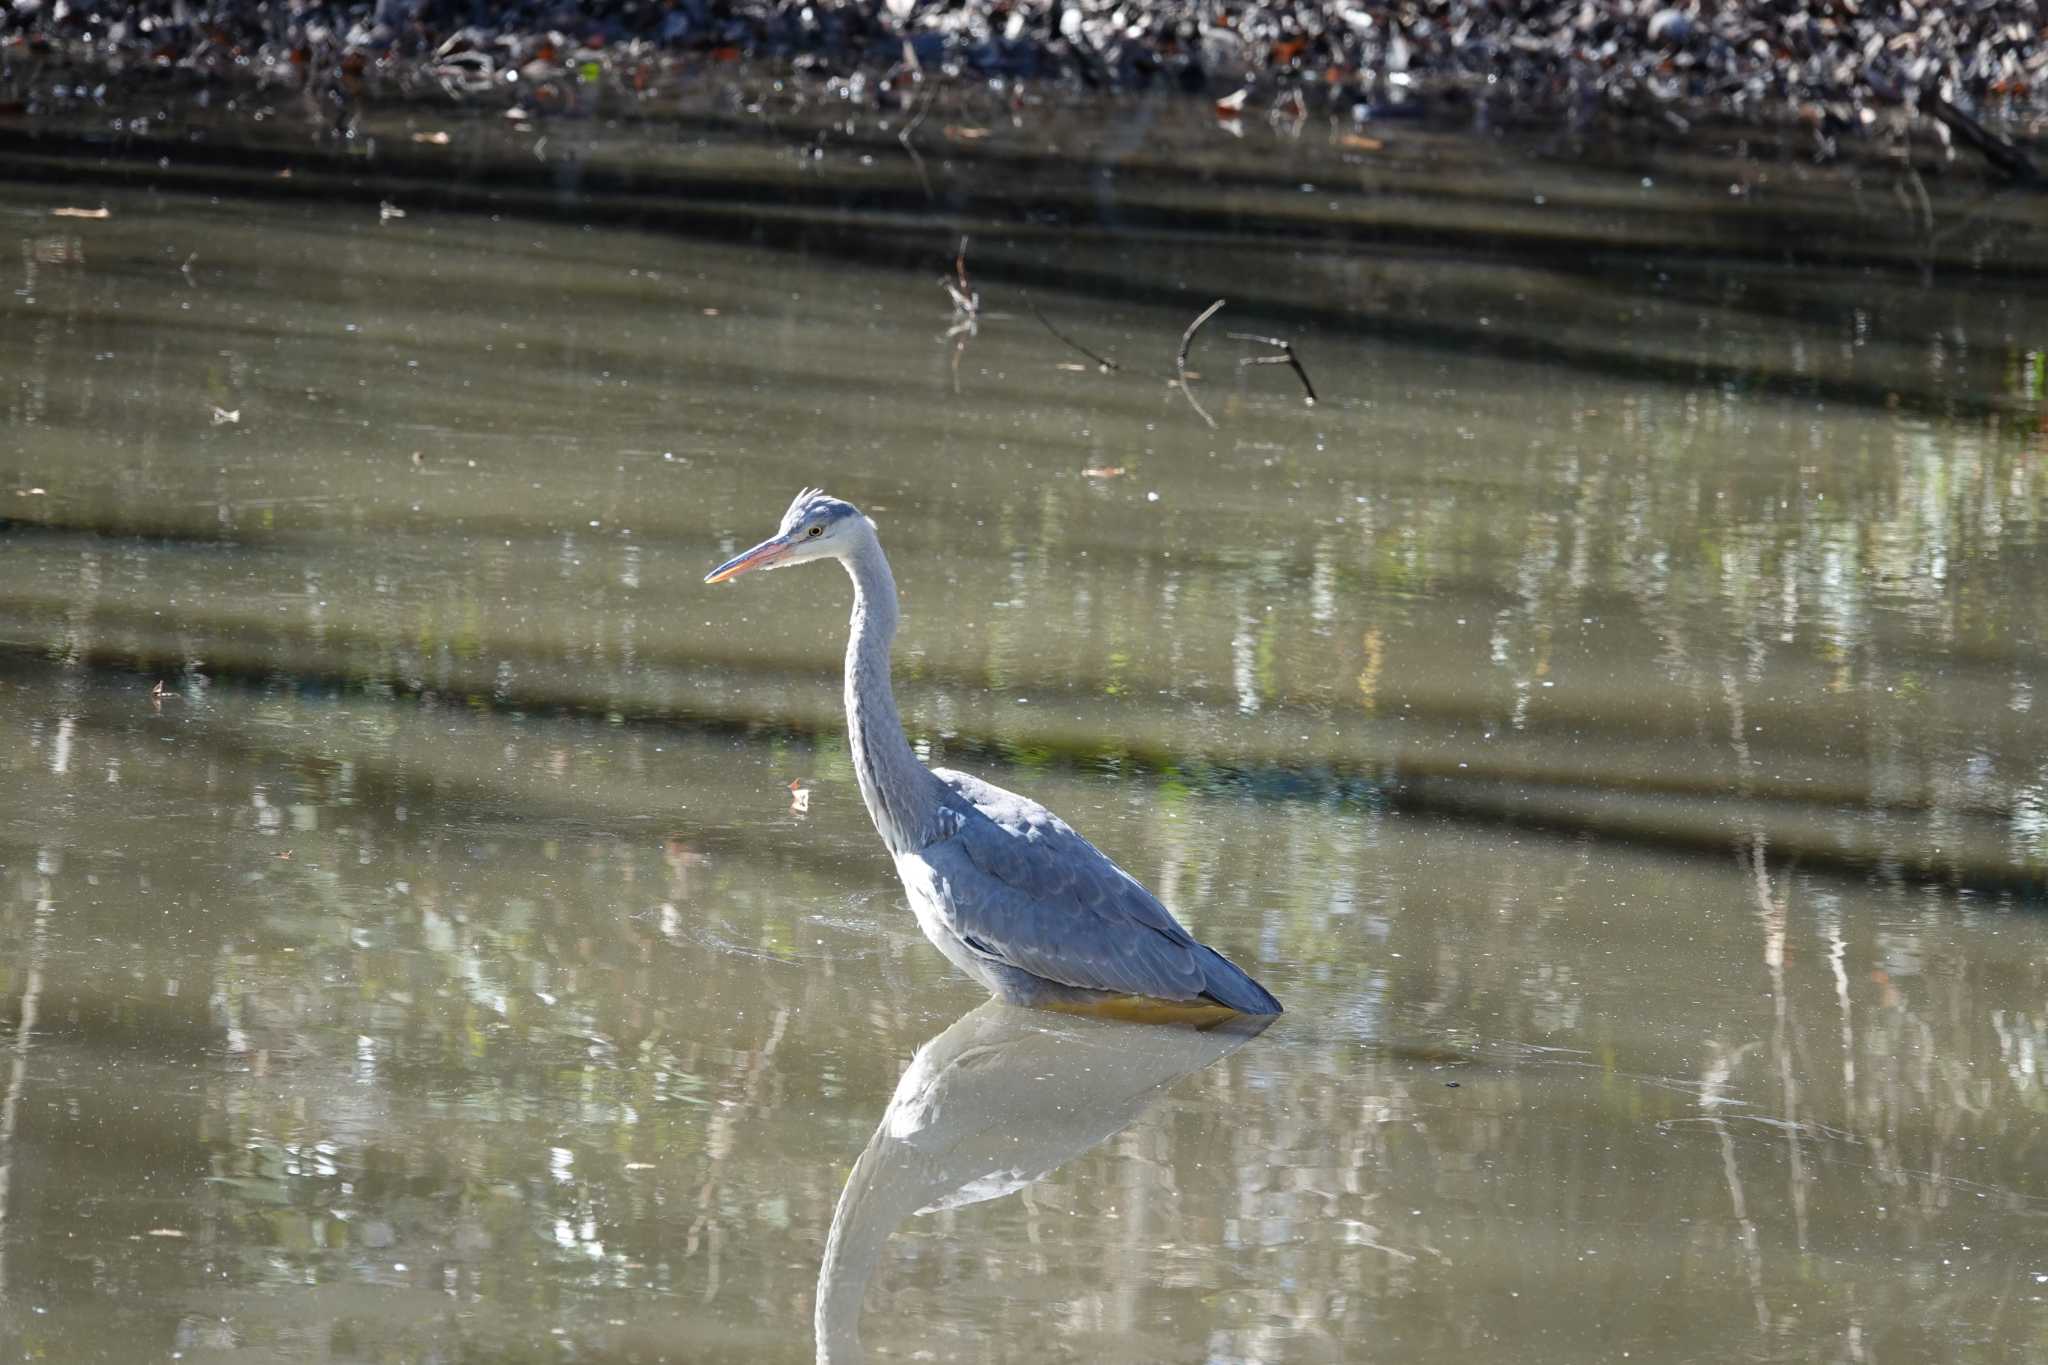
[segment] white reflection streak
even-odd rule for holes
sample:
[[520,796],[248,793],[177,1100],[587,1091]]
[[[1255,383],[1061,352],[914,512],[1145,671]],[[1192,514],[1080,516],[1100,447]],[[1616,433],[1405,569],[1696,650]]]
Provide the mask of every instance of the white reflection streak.
[[54,775],[63,775],[68,772],[77,719],[71,715],[60,718],[52,750],[50,769]]
[[697,1193],[698,1210],[685,1235],[683,1258],[692,1259],[702,1250],[706,1251],[706,1282],[701,1298],[707,1304],[716,1297],[722,1282],[722,1258],[726,1229],[718,1214],[724,1203],[725,1164],[732,1153],[734,1127],[759,1111],[775,1071],[774,1058],[792,1012],[786,1007],[777,1010],[764,1043],[749,1058],[737,1098],[710,1117],[704,1153],[709,1167]]
[[1839,902],[1830,897],[1822,918],[1829,943],[1828,959],[1834,979],[1841,1024],[1844,1094],[1846,1103],[1853,1104],[1856,1077],[1855,1046],[1852,1006],[1846,969],[1846,943],[1842,930],[1842,919]]
[[41,975],[48,921],[55,903],[46,896],[37,901],[31,929],[27,969],[15,1037],[10,1051],[9,1076],[4,1098],[0,1098],[0,1301],[4,1301],[6,1289],[5,1230],[17,1118],[27,1074],[28,1056],[39,1007]]
[[1789,890],[1785,896],[1774,895],[1766,865],[1765,838],[1759,833],[1752,840],[1751,857],[1754,888],[1765,941],[1765,960],[1772,984],[1774,1014],[1772,1049],[1780,1077],[1783,1108],[1782,1116],[1789,1157],[1788,1177],[1791,1187],[1797,1244],[1803,1252],[1807,1247],[1806,1175],[1804,1170],[1803,1149],[1799,1142],[1798,1089],[1789,1039],[1789,1013],[1784,970]]
[[1725,1178],[1729,1191],[1732,1213],[1739,1227],[1746,1275],[1760,1332],[1768,1333],[1771,1321],[1762,1286],[1762,1262],[1756,1228],[1748,1213],[1731,1130],[1719,1110],[1728,1098],[1724,1092],[1735,1065],[1756,1045],[1752,1041],[1731,1053],[1725,1053],[1715,1044],[1716,1060],[1701,1075],[1700,1103],[1708,1109],[1706,1121],[1716,1132],[1720,1142]]

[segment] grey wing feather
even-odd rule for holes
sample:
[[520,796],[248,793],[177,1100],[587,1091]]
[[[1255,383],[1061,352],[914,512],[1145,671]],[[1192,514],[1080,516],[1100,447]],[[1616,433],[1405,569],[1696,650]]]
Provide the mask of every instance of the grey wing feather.
[[1048,980],[1071,986],[1175,1000],[1192,1000],[1208,991],[1217,963],[1233,976],[1242,977],[1235,967],[1196,941],[1143,886],[1043,806],[963,773],[933,771],[963,801],[951,812],[950,833],[920,852],[940,882],[944,909],[960,937],[976,951]]

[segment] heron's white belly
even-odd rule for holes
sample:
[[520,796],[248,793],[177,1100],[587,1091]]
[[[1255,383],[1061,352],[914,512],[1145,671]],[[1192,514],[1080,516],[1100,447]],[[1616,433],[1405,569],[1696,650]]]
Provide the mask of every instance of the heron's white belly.
[[985,964],[961,941],[948,924],[939,883],[929,865],[915,854],[897,854],[894,860],[912,910],[922,930],[930,941],[952,962],[971,977],[993,990],[997,988]]

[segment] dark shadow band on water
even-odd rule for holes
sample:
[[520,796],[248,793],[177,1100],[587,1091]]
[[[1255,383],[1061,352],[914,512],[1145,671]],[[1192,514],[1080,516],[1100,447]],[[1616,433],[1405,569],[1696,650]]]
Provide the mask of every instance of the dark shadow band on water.
[[[1069,165],[1071,190],[1036,187],[994,153],[948,157],[1004,191],[952,187],[935,204],[911,187],[864,181],[843,185],[786,174],[646,173],[581,161],[571,169],[512,157],[450,163],[401,149],[381,150],[373,162],[307,145],[284,147],[16,128],[0,130],[0,173],[16,181],[318,204],[403,202],[415,209],[608,226],[805,253],[867,265],[918,271],[951,256],[963,227],[998,231],[1019,241],[1083,233],[1132,244],[1210,246],[1227,236],[1238,252],[1263,245],[1281,255],[1320,250],[1345,259],[1413,249],[1577,276],[1625,277],[1682,257],[1688,272],[1714,262],[1779,269],[1823,265],[1836,271],[1918,278],[1931,262],[1902,242],[1880,250],[1844,245],[1842,218],[1759,215],[1723,237],[1629,239],[1524,226],[1491,228],[1415,219],[1333,223],[1252,208],[1115,198],[1105,205],[1080,164]],[[1795,373],[1703,357],[1658,355],[1626,343],[1604,345],[1475,320],[1426,318],[1409,310],[1265,293],[1239,275],[1229,281],[1233,308],[1278,325],[1379,338],[1421,348],[1549,366],[1629,381],[1716,387],[1862,407],[1975,416],[2004,411],[2013,401],[1990,389],[1957,393],[1912,375],[1879,379]],[[1173,310],[1221,286],[1141,278],[1127,269],[1030,259],[984,250],[973,263],[977,281]],[[2048,273],[2044,260],[2018,250],[1970,262],[1976,280],[2037,280]]]
[[[1156,749],[1123,741],[1115,745],[963,738],[947,738],[948,762],[966,761],[984,768],[1015,766],[1024,754],[1032,768],[1098,775],[1107,767],[1208,795],[1324,806],[1335,816],[1372,813],[1430,817],[1719,862],[1762,845],[1775,865],[1883,885],[1943,887],[2033,910],[2048,909],[2048,882],[2039,871],[1997,860],[1955,855],[1956,822],[1970,814],[1951,809],[1883,807],[1885,845],[1852,846],[1812,827],[1830,817],[1853,814],[1859,829],[1871,828],[1871,806],[1717,791],[1682,800],[1658,799],[1627,786],[1500,776],[1447,760],[1424,765],[1404,756],[1358,763],[1283,764]],[[659,728],[737,744],[783,743],[812,746],[839,733],[836,728],[670,707],[657,713],[598,708],[572,697],[507,697],[335,671],[284,671],[254,662],[246,670],[211,662],[204,672],[211,688],[263,693],[283,687],[309,696],[358,697],[388,704],[439,697],[467,712],[608,721],[611,726]],[[182,661],[89,647],[70,660],[54,660],[47,649],[0,642],[0,688],[43,689],[87,669],[105,686],[129,682],[141,699],[154,679],[188,672]],[[412,773],[405,778],[415,800],[423,786],[439,799],[503,805],[484,785]],[[258,755],[275,749],[259,735],[211,735],[208,742]],[[376,783],[375,764],[358,760],[359,781]],[[1980,836],[1994,835],[1996,821],[1979,815]]]

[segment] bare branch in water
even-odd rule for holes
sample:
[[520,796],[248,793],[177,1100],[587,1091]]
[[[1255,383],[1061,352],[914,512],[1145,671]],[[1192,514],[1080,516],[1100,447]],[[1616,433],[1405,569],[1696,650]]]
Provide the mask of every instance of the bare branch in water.
[[959,363],[968,341],[977,335],[980,316],[980,301],[969,280],[965,264],[968,236],[962,235],[957,252],[952,277],[942,276],[940,281],[951,297],[955,309],[954,320],[946,335],[954,343],[951,364],[953,387],[956,396],[959,391]]
[[1317,396],[1306,372],[1290,342],[1280,338],[1244,333],[1226,333],[1230,339],[1259,343],[1279,350],[1283,354],[1274,356],[1240,358],[1239,366],[1284,363],[1290,365],[1304,386],[1306,404],[1312,406],[1316,404]]
[[963,234],[957,251],[952,278],[941,276],[941,283],[952,298],[956,314],[956,328],[964,323],[972,330],[972,324],[978,322],[980,305],[979,296],[971,286],[965,265],[965,256],[969,238]]
[[1175,371],[1178,385],[1196,412],[1210,429],[1215,429],[1217,424],[1203,408],[1187,384],[1186,364],[1192,340],[1201,327],[1217,312],[1225,306],[1226,300],[1219,298],[1194,319],[1184,332],[1176,356]]
[[1058,330],[1038,307],[1035,302],[1027,297],[1027,303],[1034,315],[1056,339],[1096,364],[1100,371],[1105,373],[1117,371],[1121,368],[1114,362],[1095,353]]
[[2037,171],[2030,159],[2013,143],[1991,131],[1930,88],[1919,92],[1917,102],[1919,111],[1938,120],[1971,146],[2001,173],[2016,181],[2028,182],[2037,179]]
[[937,96],[937,87],[934,83],[926,92],[921,106],[898,133],[898,141],[912,161],[925,191],[928,200],[933,199],[933,192],[923,159],[912,142],[912,136],[929,115]]

